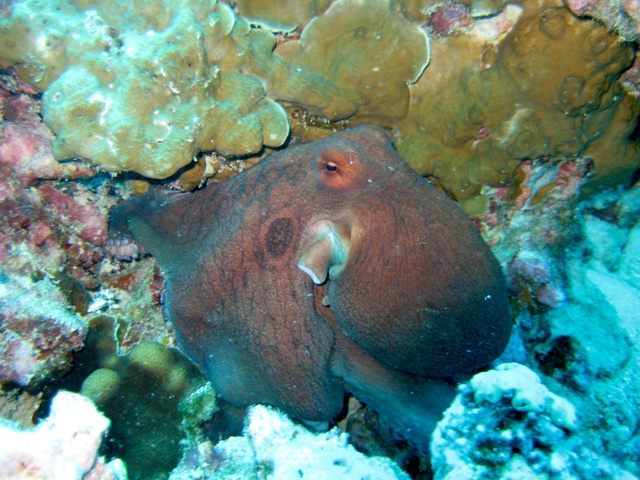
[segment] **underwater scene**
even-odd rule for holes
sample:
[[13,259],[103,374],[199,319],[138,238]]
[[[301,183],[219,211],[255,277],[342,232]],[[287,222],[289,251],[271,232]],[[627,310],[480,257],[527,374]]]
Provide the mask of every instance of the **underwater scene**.
[[640,0],[0,0],[0,479],[95,480],[283,479],[451,480],[640,479]]

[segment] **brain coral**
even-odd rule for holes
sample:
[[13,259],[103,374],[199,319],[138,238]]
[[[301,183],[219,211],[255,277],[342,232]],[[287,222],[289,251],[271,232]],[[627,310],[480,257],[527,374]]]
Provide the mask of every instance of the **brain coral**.
[[[0,57],[8,64],[15,65],[24,80],[46,91],[43,97],[43,111],[45,120],[55,132],[54,155],[59,159],[80,157],[111,171],[132,170],[149,177],[165,178],[190,162],[199,150],[216,150],[223,154],[242,155],[259,152],[263,145],[279,146],[286,140],[289,130],[286,114],[281,106],[266,97],[265,86],[258,78],[238,72],[221,72],[214,51],[218,42],[232,33],[237,18],[226,5],[198,0],[164,0],[96,2],[89,0],[75,2],[26,0],[13,5],[10,16],[0,22]],[[236,51],[229,55],[242,55]]]

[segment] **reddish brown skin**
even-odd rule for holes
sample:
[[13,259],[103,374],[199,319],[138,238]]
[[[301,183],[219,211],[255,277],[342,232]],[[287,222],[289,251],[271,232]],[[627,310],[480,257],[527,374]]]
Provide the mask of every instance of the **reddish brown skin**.
[[[159,262],[167,277],[167,310],[179,336],[180,346],[205,373],[223,398],[237,407],[266,402],[297,418],[316,421],[332,419],[342,407],[344,389],[373,398],[384,395],[387,403],[400,402],[422,377],[438,377],[472,370],[494,360],[504,349],[511,330],[504,280],[498,264],[472,224],[457,206],[413,171],[397,154],[385,133],[376,127],[364,126],[273,155],[231,180],[192,194],[153,193],[129,202],[113,213],[112,231],[121,236],[130,232]],[[333,221],[352,243],[344,271],[321,286],[331,304],[329,316],[316,306],[313,281],[295,265],[312,240],[306,229],[315,221]]]

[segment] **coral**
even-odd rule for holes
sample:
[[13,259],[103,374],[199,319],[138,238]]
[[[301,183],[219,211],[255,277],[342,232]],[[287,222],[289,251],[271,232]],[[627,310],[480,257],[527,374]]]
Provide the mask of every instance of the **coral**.
[[520,6],[508,5],[497,17],[478,19],[466,34],[450,36],[432,44],[432,61],[425,73],[411,89],[412,101],[408,117],[395,127],[395,140],[399,151],[419,173],[432,176],[457,199],[465,199],[477,195],[482,185],[498,186],[509,183],[516,167],[524,160],[547,156],[584,154],[593,157],[596,170],[593,182],[601,187],[626,182],[640,165],[639,145],[627,139],[637,120],[636,102],[625,95],[616,81],[622,71],[632,65],[633,49],[596,23],[577,19],[557,1],[534,2],[529,0]]
[[[375,124],[392,130],[399,151],[418,172],[432,177],[457,200],[475,197],[483,186],[507,185],[521,161],[546,156],[592,156],[597,170],[589,193],[626,182],[640,165],[640,146],[629,139],[640,111],[631,73],[622,80],[628,92],[621,88],[620,75],[633,63],[633,47],[598,23],[577,17],[558,0],[525,0],[510,5],[501,0],[446,2],[415,0],[268,2],[245,0],[232,4],[246,19],[220,3],[201,8],[201,0],[153,0],[138,8],[130,1],[84,2],[78,7],[59,1],[23,0],[12,5],[8,17],[0,21],[0,59],[17,70],[22,79],[44,91],[43,117],[57,134],[52,146],[56,159],[79,157],[110,171],[131,170],[153,178],[165,178],[188,166],[201,150],[234,157],[261,154],[265,146],[278,147],[286,142],[291,122],[295,136],[314,140],[344,126],[342,122]],[[602,13],[610,24],[624,18],[631,26],[618,29],[637,28],[636,9],[631,2],[622,0],[610,6],[618,13]],[[578,16],[609,7],[598,0],[568,1]],[[293,34],[276,36],[273,31],[297,27]],[[432,53],[425,30],[434,36]],[[249,21],[263,24],[253,28]]]
[[22,428],[27,428],[33,426],[33,420],[34,414],[39,407],[42,397],[41,393],[35,394],[31,394],[25,390],[5,383],[0,386],[0,418],[9,421]]
[[[63,2],[44,2],[37,0],[27,0],[13,4],[10,17],[0,21],[0,52],[5,62],[16,66],[22,79],[43,90],[43,117],[56,134],[53,149],[55,157],[61,159],[80,157],[111,171],[132,170],[149,177],[164,178],[188,164],[199,150],[216,150],[224,154],[243,155],[259,151],[263,145],[280,146],[288,136],[288,125],[283,108],[265,97],[264,85],[255,77],[237,72],[220,72],[216,62],[216,45],[222,38],[231,34],[237,26],[235,16],[227,6],[213,3],[205,8],[200,0],[183,0],[177,3],[159,0],[147,2],[140,8],[136,2],[84,2],[79,6]],[[243,55],[237,49],[228,55]]]
[[609,478],[634,478],[631,474],[599,457],[579,442],[575,432],[578,425],[575,407],[567,400],[549,391],[534,372],[522,365],[512,363],[500,365],[494,370],[477,374],[468,383],[460,387],[460,392],[435,431],[431,447],[434,478],[480,479],[489,478],[547,478],[561,474],[565,478],[595,478],[603,474]]
[[620,78],[620,82],[622,86],[627,92],[631,96],[635,98],[636,100],[640,100],[640,56],[637,56],[632,67],[625,71]]
[[565,4],[575,15],[595,18],[603,23],[611,29],[619,32],[622,38],[627,41],[637,41],[640,37],[640,5],[637,1],[631,0],[565,0]]
[[46,277],[38,282],[28,278],[3,275],[0,279],[0,330],[2,334],[0,338],[0,382],[10,381],[33,390],[39,388],[46,382],[62,375],[71,367],[72,351],[82,348],[87,328],[83,320],[70,311],[67,301],[54,283]]
[[[53,135],[39,118],[39,102],[30,95],[28,89],[14,77],[2,74],[0,78],[0,112],[3,118],[0,124],[0,237],[0,259],[6,272],[22,275],[26,273],[38,276],[45,272],[51,277],[60,276],[65,272],[89,288],[97,287],[97,264],[104,255],[99,246],[105,242],[107,207],[116,200],[106,198],[101,194],[111,188],[104,177],[91,178],[97,172],[80,162],[57,163],[51,152]],[[80,182],[69,182],[77,178]]]
[[[57,163],[51,152],[53,135],[39,118],[40,104],[25,85],[12,76],[1,74],[0,79],[0,230],[0,257],[5,271],[22,275],[26,273],[39,275],[44,271],[54,277],[62,269],[91,289],[95,284],[96,264],[103,255],[97,247],[105,241],[106,209],[95,204],[105,179],[91,179],[96,172],[80,162]],[[69,183],[74,179],[82,179],[82,183]]]
[[238,11],[242,16],[252,23],[258,24],[273,31],[291,31],[297,28],[304,27],[312,18],[321,14],[330,6],[333,0],[279,0],[275,1],[271,0],[237,0],[236,3]]
[[44,201],[53,208],[59,220],[64,224],[73,224],[77,225],[76,231],[79,238],[91,244],[100,245],[106,243],[107,223],[106,215],[98,210],[86,197],[82,198],[77,196],[74,198],[63,193],[54,187],[52,183],[45,183],[38,187]]
[[[0,73],[0,172],[2,180],[1,184],[8,183],[19,186],[31,186],[41,179],[69,179],[86,178],[95,175],[95,171],[81,162],[76,161],[60,163],[55,160],[52,153],[53,134],[42,122],[40,115],[40,102],[33,98],[34,90],[13,76]],[[0,189],[0,198],[6,197],[8,188],[3,185]]]
[[557,162],[553,159],[533,162],[520,169],[522,177],[509,188],[503,187],[487,193],[489,211],[478,223],[494,246],[493,251],[507,269],[516,315],[516,326],[512,344],[500,361],[522,361],[545,375],[545,382],[577,406],[584,427],[578,431],[579,441],[591,452],[601,452],[609,458],[604,464],[615,462],[637,475],[639,471],[640,459],[637,454],[640,437],[637,432],[640,419],[636,413],[640,400],[638,393],[640,353],[638,349],[638,299],[640,295],[637,284],[638,249],[636,235],[640,209],[640,183],[629,189],[619,189],[596,195],[585,201],[579,202],[580,185],[589,176],[589,162],[578,160]]
[[98,368],[89,375],[83,382],[79,393],[90,399],[98,406],[103,405],[117,394],[121,385],[121,381],[120,377],[115,371],[108,368]]
[[[342,104],[320,103],[310,103],[308,97],[296,99],[283,98],[305,106],[309,112],[335,120],[356,115],[358,122],[372,122],[379,125],[388,125],[406,115],[409,101],[409,84],[416,82],[429,62],[429,41],[424,31],[393,12],[387,0],[377,0],[366,2],[343,0],[334,3],[323,15],[315,18],[305,27],[299,40],[282,43],[274,52],[294,67],[322,77],[348,91],[351,95],[339,99]],[[355,103],[350,105],[345,102],[355,96]]]
[[163,317],[161,296],[164,289],[164,277],[159,273],[157,265],[148,258],[135,262],[125,264],[115,263],[110,258],[106,258],[101,262],[99,278],[102,288],[95,293],[93,302],[89,308],[90,312],[103,312],[116,319],[118,347],[121,354],[127,353],[140,342],[155,341],[170,346],[175,343],[166,321]]
[[[271,478],[282,479],[305,478],[334,478],[339,479],[366,478],[379,480],[388,479],[409,479],[409,476],[390,460],[383,457],[366,457],[349,445],[347,435],[339,433],[337,428],[325,433],[313,433],[301,426],[293,423],[288,417],[272,408],[258,405],[250,408],[247,414],[243,436],[230,438],[219,443],[212,448],[209,444],[202,444],[199,449],[200,461],[185,462],[173,472],[170,478],[176,480],[195,478],[213,479],[234,479]],[[203,472],[201,466],[204,462],[212,467],[209,471]]]
[[[636,434],[640,420],[636,413],[640,404],[639,384],[640,360],[638,315],[640,292],[635,267],[639,263],[640,251],[636,247],[640,216],[627,217],[625,212],[638,211],[640,205],[637,185],[632,189],[598,196],[581,205],[578,215],[579,224],[583,230],[583,241],[565,254],[567,285],[567,295],[571,302],[541,318],[538,322],[548,322],[552,337],[549,343],[562,336],[569,336],[577,346],[577,353],[583,358],[581,368],[569,372],[568,379],[584,387],[593,401],[581,399],[580,410],[587,426],[586,437],[598,449],[603,448],[609,456],[636,474],[640,474],[638,448],[640,437]],[[562,374],[558,372],[554,376],[570,386]]]
[[111,422],[111,428],[107,437],[104,450],[106,454],[120,458],[125,462],[131,479],[160,478],[172,470],[180,460],[182,443],[191,444],[197,441],[201,424],[210,419],[216,410],[215,393],[199,372],[179,352],[155,342],[140,342],[126,355],[119,355],[117,344],[117,321],[107,316],[98,315],[89,322],[89,330],[83,350],[75,355],[75,369],[62,380],[48,390],[47,395],[58,389],[77,391],[94,401]]
[[[35,427],[27,430],[19,430],[6,421],[0,424],[0,478],[9,479],[78,480],[92,478],[100,478],[106,480],[126,480],[127,476],[126,470],[120,461],[114,460],[107,464],[96,455],[110,423],[89,400],[77,394],[61,391],[52,400],[49,416]],[[101,472],[100,476],[95,476],[97,469]]]
[[42,272],[48,272],[53,276],[58,270],[63,270],[89,288],[96,287],[97,264],[104,255],[99,246],[106,241],[106,224],[107,212],[103,205],[96,207],[94,203],[99,194],[91,188],[79,183],[62,183],[42,182],[37,187],[26,189],[15,182],[12,176],[0,180],[0,190],[4,188],[7,196],[0,199],[0,225],[2,229],[0,236],[0,258],[6,271],[21,274],[25,272],[38,275]]

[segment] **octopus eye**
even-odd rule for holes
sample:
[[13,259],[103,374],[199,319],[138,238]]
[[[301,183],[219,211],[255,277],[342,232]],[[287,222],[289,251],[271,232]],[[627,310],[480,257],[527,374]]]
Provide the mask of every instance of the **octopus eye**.
[[336,163],[332,162],[327,162],[325,165],[327,170],[330,171],[336,171],[338,170],[338,166]]

